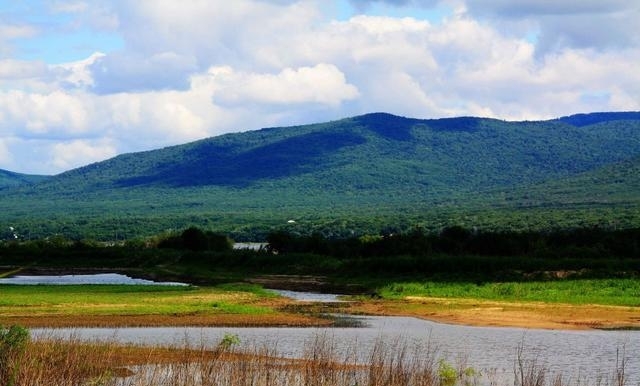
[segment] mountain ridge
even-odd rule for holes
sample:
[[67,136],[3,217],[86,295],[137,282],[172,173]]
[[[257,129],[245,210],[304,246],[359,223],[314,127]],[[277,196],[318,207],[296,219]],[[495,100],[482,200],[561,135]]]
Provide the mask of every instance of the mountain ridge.
[[[379,225],[409,216],[419,222],[429,213],[457,213],[498,208],[515,211],[525,207],[560,209],[608,205],[640,205],[634,176],[620,172],[622,165],[640,158],[640,112],[584,114],[543,121],[505,121],[489,118],[468,117],[429,119],[406,118],[384,113],[373,113],[329,122],[228,134],[146,152],[122,154],[111,159],[68,171],[34,184],[27,184],[8,189],[0,203],[0,221],[31,221],[63,221],[69,229],[82,229],[75,223],[107,224],[105,217],[118,217],[117,224],[123,224],[123,218],[157,225],[153,229],[165,229],[167,222],[196,223],[227,229],[273,226],[287,217],[306,216],[324,223],[344,223],[349,217],[376,218]],[[588,173],[620,174],[621,183],[596,183]],[[617,197],[608,204],[594,196],[605,191],[609,187],[615,191],[608,196]],[[506,201],[499,198],[506,195],[512,198]]]
[[18,173],[2,169],[0,169],[0,190],[8,188],[26,185],[31,185],[36,184],[45,180],[51,176],[37,175]]

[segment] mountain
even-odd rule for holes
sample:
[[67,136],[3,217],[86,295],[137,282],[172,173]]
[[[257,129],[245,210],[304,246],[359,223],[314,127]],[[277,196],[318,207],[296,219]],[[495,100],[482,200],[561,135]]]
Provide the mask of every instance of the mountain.
[[[624,206],[637,205],[640,200],[640,156],[636,158],[608,165],[564,179],[558,179],[516,188],[500,192],[501,196],[509,193],[511,201],[517,202],[519,206],[553,206],[557,207],[576,206]],[[493,202],[498,202],[499,198],[495,197]]]
[[[448,224],[472,221],[472,226],[521,226],[532,213],[541,218],[541,226],[552,223],[558,225],[597,224],[612,213],[626,213],[628,226],[634,226],[640,202],[636,174],[626,171],[637,166],[640,158],[640,112],[581,114],[547,121],[511,122],[485,118],[467,117],[422,120],[377,113],[319,124],[265,129],[210,138],[183,145],[139,153],[126,154],[57,175],[31,186],[23,185],[7,191],[0,203],[0,220],[19,224],[35,235],[55,233],[102,238],[137,235],[194,224],[226,231],[238,236],[255,235],[295,219],[299,231],[319,230],[338,234],[365,231],[391,225],[405,228],[417,225],[435,228]],[[573,209],[576,218],[557,215]],[[611,199],[602,199],[606,191]]]
[[4,189],[18,186],[31,185],[41,182],[48,178],[47,176],[36,175],[32,175],[16,173],[5,170],[0,169],[0,190]]

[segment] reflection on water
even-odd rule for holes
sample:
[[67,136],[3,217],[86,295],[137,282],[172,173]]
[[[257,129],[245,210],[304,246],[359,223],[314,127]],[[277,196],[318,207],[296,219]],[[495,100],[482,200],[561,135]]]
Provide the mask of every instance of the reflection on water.
[[313,302],[322,302],[326,303],[333,302],[343,302],[338,297],[342,295],[332,294],[328,294],[307,292],[293,291],[287,290],[269,289],[269,291],[274,292],[281,296],[293,299],[298,301]]
[[287,357],[298,357],[303,355],[305,350],[320,334],[332,340],[338,353],[352,354],[355,347],[362,361],[366,359],[376,342],[381,340],[391,342],[401,340],[410,346],[421,344],[436,348],[438,356],[454,364],[464,364],[503,380],[512,379],[517,347],[523,344],[525,356],[554,372],[562,372],[565,380],[582,378],[592,380],[599,374],[614,374],[617,357],[624,351],[628,385],[640,384],[640,331],[562,331],[509,328],[475,327],[442,324],[408,317],[355,317],[364,323],[365,328],[134,328],[107,329],[91,328],[48,330],[33,330],[34,337],[51,336],[70,337],[86,340],[102,340],[151,345],[205,345],[213,347],[227,334],[236,334],[241,340],[240,348],[273,347],[279,355]]
[[102,274],[63,275],[45,275],[23,276],[18,275],[13,277],[5,278],[0,278],[0,284],[29,285],[83,285],[92,284],[115,285],[167,285],[184,286],[189,285],[184,283],[168,282],[156,282],[149,280],[134,278],[125,275],[112,273],[104,273]]

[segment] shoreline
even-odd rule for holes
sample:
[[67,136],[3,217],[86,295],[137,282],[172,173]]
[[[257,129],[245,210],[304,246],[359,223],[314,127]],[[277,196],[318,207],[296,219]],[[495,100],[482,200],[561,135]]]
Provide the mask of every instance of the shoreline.
[[354,305],[354,311],[378,315],[410,316],[441,323],[481,327],[518,328],[531,329],[560,330],[613,330],[617,329],[640,330],[640,307],[603,306],[599,305],[575,305],[559,303],[490,301],[475,299],[461,299],[410,297],[402,301],[376,301]]
[[126,315],[122,314],[110,315],[0,315],[0,325],[19,325],[29,328],[91,328],[160,327],[273,327],[334,328],[331,319],[321,317],[321,313],[336,313],[357,316],[399,316],[414,317],[439,323],[480,327],[515,328],[555,330],[640,330],[640,308],[613,306],[484,301],[471,299],[412,298],[400,301],[377,300],[336,303],[305,303],[292,300],[284,301],[280,300],[276,306],[277,313],[264,315],[224,314]]
[[[127,314],[122,312],[110,314],[65,314],[60,311],[36,314],[27,312],[10,314],[0,314],[0,326],[17,325],[32,328],[135,327],[330,327],[333,322],[322,314],[333,314],[389,316],[409,316],[441,323],[472,326],[559,330],[627,329],[640,331],[640,307],[536,302],[499,301],[466,298],[445,298],[410,296],[397,300],[356,297],[349,297],[347,302],[333,303],[302,302],[287,298],[263,299],[254,304],[272,308],[275,313],[256,315],[237,313],[215,313]],[[322,276],[288,275],[264,275],[246,279],[245,282],[262,285],[267,289],[281,289],[314,292],[338,292],[342,289],[347,289],[346,293],[363,293],[354,287],[349,288],[332,285]],[[22,274],[59,274],[121,273],[139,277],[156,276],[152,279],[167,279],[161,275],[146,275],[131,269],[65,268],[31,267],[14,270]],[[186,277],[171,277],[187,283]]]

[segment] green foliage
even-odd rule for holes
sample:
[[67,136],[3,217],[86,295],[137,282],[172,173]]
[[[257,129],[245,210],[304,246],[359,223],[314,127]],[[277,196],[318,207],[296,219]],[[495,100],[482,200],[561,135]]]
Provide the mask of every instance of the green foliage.
[[240,339],[237,334],[225,333],[218,345],[218,348],[224,351],[227,351],[241,343]]
[[542,281],[510,282],[486,282],[482,283],[429,281],[420,281],[398,282],[381,287],[377,292],[380,296],[390,299],[399,299],[408,296],[471,298],[491,300],[536,301],[555,303],[619,305],[636,307],[640,305],[640,282],[636,279],[579,279],[551,280],[547,279]]
[[35,175],[31,175],[16,173],[0,169],[0,190],[14,187],[31,185],[45,181],[49,177],[45,176]]
[[23,327],[17,326],[13,326],[6,328],[0,326],[0,384],[10,386],[14,384],[15,380],[15,375],[20,364],[20,358],[23,354],[30,337],[29,331]]
[[456,369],[451,365],[444,360],[442,358],[438,363],[438,374],[440,385],[445,386],[453,386],[456,384],[458,377],[458,373]]
[[193,226],[185,230],[179,235],[170,235],[162,239],[158,243],[158,247],[162,248],[185,249],[193,251],[215,251],[222,252],[231,250],[233,246],[233,243],[227,236],[209,231],[205,231]]
[[0,207],[0,240],[14,238],[8,227],[14,227],[21,240],[61,235],[70,240],[88,239],[118,241],[194,227],[225,233],[238,240],[264,240],[269,232],[281,228],[306,234],[340,237],[374,234],[387,227],[406,232],[417,225],[434,230],[456,225],[491,230],[520,230],[599,225],[636,228],[640,222],[640,158],[640,121],[634,113],[605,113],[541,122],[512,122],[475,118],[453,118],[438,120],[418,120],[377,113],[328,123],[231,134],[149,152],[123,155],[43,180],[37,184],[4,189]]
[[326,255],[339,258],[354,257],[427,256],[442,254],[450,255],[499,256],[525,256],[533,258],[576,259],[593,259],[614,257],[621,258],[637,258],[640,254],[640,228],[619,230],[608,230],[600,228],[584,228],[539,232],[502,232],[472,231],[460,226],[445,227],[437,234],[425,232],[419,229],[415,229],[408,233],[395,233],[372,238],[354,237],[344,239],[328,238],[316,233],[308,236],[296,235],[282,231],[274,232],[267,237],[269,250],[281,253],[305,253]]

